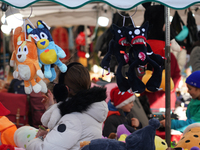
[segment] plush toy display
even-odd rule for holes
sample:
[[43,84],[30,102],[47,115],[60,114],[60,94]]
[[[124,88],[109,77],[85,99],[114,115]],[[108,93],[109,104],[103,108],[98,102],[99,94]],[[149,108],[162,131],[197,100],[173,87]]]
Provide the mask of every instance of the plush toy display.
[[51,81],[53,81],[56,77],[56,73],[54,67],[53,63],[54,64],[58,66],[61,72],[66,72],[67,68],[67,66],[61,62],[59,58],[65,58],[66,56],[65,52],[57,45],[55,44],[49,31],[50,27],[47,26],[43,21],[39,20],[37,22],[37,28],[34,29],[30,24],[27,24],[26,26],[27,34],[32,36],[34,39],[36,43],[38,52],[38,55],[40,66],[44,65],[44,76],[50,80]]
[[125,142],[123,142],[113,139],[99,139],[93,140],[87,145],[82,148],[82,150],[155,150],[155,145],[154,141],[156,130],[160,126],[160,122],[156,119],[152,118],[154,119],[149,120],[149,125],[144,127],[144,128],[137,130],[128,136],[126,137]]
[[[107,53],[103,59],[101,63],[101,67],[109,70],[110,63],[111,59],[111,55],[114,55],[116,57],[118,64],[116,75],[117,84],[121,92],[123,92],[127,91],[131,88],[133,93],[140,93],[144,92],[146,87],[149,91],[150,91],[154,92],[158,90],[161,83],[163,64],[164,66],[164,59],[159,55],[153,53],[150,46],[146,43],[146,39],[148,28],[148,22],[145,23],[145,24],[138,28],[134,26],[124,27],[119,27],[113,24],[112,26],[113,28],[113,38],[110,42],[109,45],[109,49]],[[152,75],[146,85],[140,80],[136,74],[135,68],[136,69],[140,67],[140,66],[144,66],[148,63],[152,66],[154,70]],[[122,68],[129,63],[129,68],[127,73],[124,76],[122,73]],[[128,53],[127,51],[129,51],[129,55]]]
[[19,128],[18,128],[15,133],[14,136],[14,140],[17,147],[26,149],[26,147],[29,141],[35,138],[36,135],[38,131],[39,130],[35,128],[30,126],[23,126]]
[[32,90],[36,93],[42,92],[45,93],[47,92],[47,88],[45,83],[42,79],[44,78],[44,75],[39,65],[37,52],[37,48],[34,41],[31,37],[32,36],[28,36],[28,39],[25,39],[25,35],[22,31],[22,29],[23,28],[19,27],[15,29],[14,36],[14,45],[15,49],[12,54],[12,56],[10,62],[11,67],[12,65],[13,67],[16,62],[17,67],[15,71],[13,73],[13,77],[17,79],[21,79],[24,80],[24,86],[25,92],[26,94],[30,94],[32,91]]
[[126,47],[130,45],[126,42],[126,38],[124,34],[124,27],[119,27],[114,24],[112,26],[113,38],[109,43],[109,48],[107,53],[104,57],[101,63],[101,67],[104,69],[108,69],[109,72],[111,57],[111,55],[114,55],[116,57],[118,64],[118,66],[116,74],[116,78],[117,84],[121,92],[124,92],[130,89],[130,87],[127,79],[123,76],[122,71],[122,67],[127,64],[128,64],[129,58],[126,52]]
[[[146,22],[141,27],[137,27],[133,26],[125,28],[125,32],[127,40],[131,45],[131,47],[129,51],[129,60],[130,66],[127,74],[128,78],[129,84],[131,87],[133,92],[141,93],[145,91],[145,88],[152,92],[158,91],[161,83],[162,75],[162,71],[164,64],[164,60],[160,55],[154,54],[149,45],[146,41],[149,24],[150,23]],[[140,66],[145,66],[148,62],[153,68],[153,73],[151,77],[146,84],[146,86],[137,76],[134,68],[138,68]]]
[[190,150],[193,149],[191,148],[195,146],[199,148],[200,148],[199,142],[200,140],[200,123],[194,123],[190,125],[184,130],[183,135],[183,137],[179,140],[176,146],[176,148],[181,147],[181,148]]

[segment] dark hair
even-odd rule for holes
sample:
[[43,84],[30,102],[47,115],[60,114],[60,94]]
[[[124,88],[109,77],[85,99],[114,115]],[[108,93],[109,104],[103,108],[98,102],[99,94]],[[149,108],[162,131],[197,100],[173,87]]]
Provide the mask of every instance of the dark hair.
[[64,79],[64,84],[68,86],[69,88],[70,93],[73,94],[70,96],[72,96],[79,92],[79,91],[89,89],[91,85],[90,75],[88,69],[83,66],[84,65],[79,64],[75,64],[69,68],[66,73]]

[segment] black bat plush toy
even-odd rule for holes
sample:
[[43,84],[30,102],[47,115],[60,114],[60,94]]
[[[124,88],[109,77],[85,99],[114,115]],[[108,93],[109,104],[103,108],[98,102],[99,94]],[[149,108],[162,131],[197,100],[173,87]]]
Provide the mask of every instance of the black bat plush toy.
[[[130,65],[129,69],[127,73],[128,81],[131,88],[134,93],[141,93],[145,91],[145,88],[152,92],[158,91],[161,83],[163,66],[164,64],[164,59],[159,55],[153,53],[150,46],[146,41],[147,33],[149,25],[147,21],[145,24],[144,24],[140,27],[131,26],[124,28],[127,41],[130,43],[129,56],[129,65]],[[137,76],[134,68],[138,68],[140,66],[145,66],[148,62],[153,68],[153,73],[151,77],[146,84],[146,86]]]

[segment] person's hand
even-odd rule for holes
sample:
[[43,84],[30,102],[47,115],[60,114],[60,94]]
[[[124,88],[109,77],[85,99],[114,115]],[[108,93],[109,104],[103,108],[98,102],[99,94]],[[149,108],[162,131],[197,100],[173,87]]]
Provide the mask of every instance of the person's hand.
[[50,90],[48,90],[47,94],[43,94],[43,98],[41,102],[42,102],[46,110],[52,105],[54,104],[54,97]]
[[161,120],[160,123],[162,127],[165,127],[165,119],[163,120]]
[[131,118],[131,125],[136,128],[136,127],[140,126],[138,125],[140,124],[138,119],[136,118]]
[[44,138],[45,138],[48,132],[47,130],[42,130],[44,129],[39,128],[38,133],[37,131],[36,138],[37,138],[41,136]]

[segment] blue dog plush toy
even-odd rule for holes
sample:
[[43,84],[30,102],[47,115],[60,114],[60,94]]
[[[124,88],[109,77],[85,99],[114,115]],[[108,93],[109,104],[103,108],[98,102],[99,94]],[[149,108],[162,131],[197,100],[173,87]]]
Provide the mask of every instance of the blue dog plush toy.
[[55,44],[51,35],[49,31],[50,27],[47,26],[43,21],[39,20],[37,22],[37,28],[34,28],[29,24],[26,25],[26,31],[28,35],[30,34],[34,39],[36,43],[37,46],[38,56],[40,67],[43,65],[44,65],[44,74],[45,78],[47,78],[51,81],[53,81],[56,77],[56,73],[54,67],[53,63],[54,64],[58,66],[61,72],[63,72],[63,73],[67,71],[67,66],[61,62],[59,58],[63,58],[67,56],[66,55],[64,51],[57,45]]
[[156,119],[154,118],[150,120],[149,121],[149,125],[144,127],[144,128],[134,131],[134,132],[126,137],[125,141],[126,141],[125,143],[114,139],[97,139],[93,140],[88,144],[90,145],[86,145],[80,150],[155,150],[155,145],[154,141],[156,130],[160,126],[160,122]]

